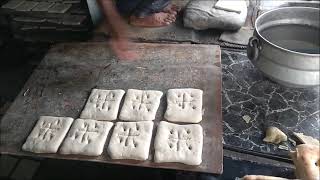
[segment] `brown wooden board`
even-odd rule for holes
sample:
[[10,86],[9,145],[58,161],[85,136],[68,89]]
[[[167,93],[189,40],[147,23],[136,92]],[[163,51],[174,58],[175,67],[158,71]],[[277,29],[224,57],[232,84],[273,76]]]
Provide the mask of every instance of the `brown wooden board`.
[[[222,142],[221,90],[221,75],[220,50],[219,46],[207,45],[175,44],[139,44],[135,47],[141,56],[137,61],[119,61],[112,55],[106,43],[76,43],[74,44],[60,44],[53,47],[35,70],[1,121],[0,153],[5,154],[24,156],[91,161],[106,163],[139,166],[157,168],[165,168],[218,174],[222,172],[223,149]],[[33,128],[40,115],[65,116],[76,118],[80,115],[92,88],[111,89],[116,89],[120,88],[126,90],[130,88],[160,90],[166,93],[169,88],[198,88],[204,90],[203,101],[204,115],[201,124],[204,130],[204,138],[202,158],[203,162],[198,166],[192,166],[176,163],[153,163],[153,156],[154,152],[152,139],[149,159],[145,161],[123,160],[111,160],[107,152],[107,147],[109,140],[109,136],[102,155],[97,157],[93,157],[74,155],[46,154],[38,154],[21,151],[22,145]],[[157,112],[153,135],[155,134],[158,123],[163,117],[166,107],[166,95],[164,94]]]

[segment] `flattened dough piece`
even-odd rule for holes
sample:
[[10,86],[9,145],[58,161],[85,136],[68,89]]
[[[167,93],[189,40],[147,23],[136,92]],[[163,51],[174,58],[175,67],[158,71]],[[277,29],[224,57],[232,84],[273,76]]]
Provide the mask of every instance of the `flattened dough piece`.
[[160,100],[163,94],[161,91],[147,90],[141,90],[129,89],[127,92],[123,106],[121,110],[119,118],[122,120],[129,121],[137,121],[154,120],[156,115],[156,113],[160,103]]
[[86,119],[105,120],[116,120],[117,118],[118,113],[121,100],[125,92],[124,90],[109,90],[93,89],[87,102],[84,109],[81,114],[80,118]]
[[201,121],[202,119],[202,101],[203,91],[199,89],[193,89],[190,88],[186,89],[169,89],[167,95],[167,109],[164,116],[168,121],[175,122],[197,123]]
[[161,121],[158,127],[154,145],[155,149],[155,162],[161,163],[162,162],[176,162],[183,163],[189,165],[200,165],[202,161],[203,134],[203,130],[201,126],[197,124],[183,125],[179,125],[162,121]]
[[144,121],[142,122],[117,122],[114,129],[108,148],[109,153],[112,159],[127,159],[144,160],[148,159],[151,140],[153,127],[153,122],[149,121]]
[[299,140],[300,141],[305,144],[308,144],[318,146],[320,145],[319,140],[314,138],[310,136],[304,135],[303,133],[299,133],[293,132],[293,135],[297,137]]
[[90,119],[76,119],[66,137],[59,151],[62,154],[77,154],[91,156],[98,156],[102,154],[105,143],[109,132],[113,124],[112,122],[92,120]]
[[41,116],[31,133],[28,137],[26,141],[23,145],[22,148],[24,151],[28,151],[36,153],[56,153],[58,149],[69,129],[73,121],[73,118],[67,117]]

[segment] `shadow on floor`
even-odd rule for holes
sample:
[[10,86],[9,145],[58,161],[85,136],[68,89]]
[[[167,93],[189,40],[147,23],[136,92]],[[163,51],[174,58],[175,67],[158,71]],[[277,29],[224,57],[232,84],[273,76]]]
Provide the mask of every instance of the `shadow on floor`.
[[49,47],[49,43],[36,43],[24,42],[12,39],[4,42],[0,45],[0,81],[2,88],[0,88],[0,118],[20,91],[27,80],[31,74],[33,70],[38,64],[46,53]]

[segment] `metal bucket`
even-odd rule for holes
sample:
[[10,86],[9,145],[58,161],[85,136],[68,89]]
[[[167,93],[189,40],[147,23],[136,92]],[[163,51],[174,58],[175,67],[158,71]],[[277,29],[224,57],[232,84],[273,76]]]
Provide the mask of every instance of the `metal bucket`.
[[307,7],[286,7],[269,11],[261,15],[255,22],[255,29],[253,37],[250,38],[247,50],[247,54],[252,63],[268,77],[281,84],[292,87],[303,87],[316,86],[320,84],[319,79],[320,63],[320,20],[320,9]]

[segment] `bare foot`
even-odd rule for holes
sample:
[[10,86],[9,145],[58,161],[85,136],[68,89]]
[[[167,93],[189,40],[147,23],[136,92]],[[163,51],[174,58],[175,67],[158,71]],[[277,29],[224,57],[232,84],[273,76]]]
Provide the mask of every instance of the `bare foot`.
[[172,4],[170,4],[162,10],[162,12],[171,13],[169,14],[177,15],[181,9],[179,6]]
[[130,24],[135,25],[133,26],[148,27],[160,27],[167,26],[173,23],[176,19],[176,15],[170,13],[160,12],[159,13],[155,13],[151,15],[146,17],[140,18],[133,16],[130,17]]

